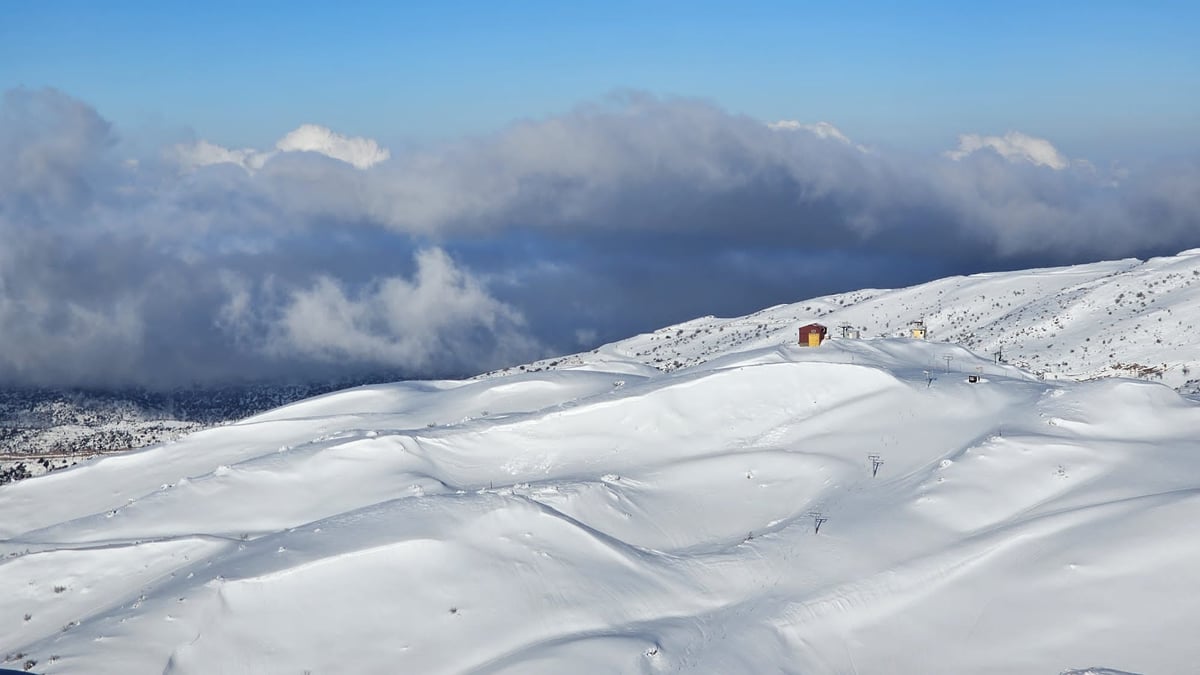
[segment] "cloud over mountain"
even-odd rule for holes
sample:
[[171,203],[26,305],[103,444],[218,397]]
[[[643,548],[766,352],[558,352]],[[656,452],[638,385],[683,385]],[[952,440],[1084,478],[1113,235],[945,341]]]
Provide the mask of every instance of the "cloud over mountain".
[[875,147],[865,153],[830,124],[765,123],[699,101],[623,93],[546,119],[521,121],[490,135],[409,150],[397,158],[373,141],[306,124],[268,150],[230,149],[204,140],[130,157],[129,144],[90,106],[58,91],[19,89],[5,93],[0,113],[0,306],[0,378],[15,383],[153,383],[161,386],[234,377],[275,377],[383,367],[419,375],[469,372],[654,327],[705,313],[744,313],[766,305],[854,287],[900,285],[954,273],[1171,252],[1200,245],[1200,165],[1195,158],[1105,170],[1065,159],[1049,142],[1018,134],[995,137],[964,136],[952,156],[916,156]]

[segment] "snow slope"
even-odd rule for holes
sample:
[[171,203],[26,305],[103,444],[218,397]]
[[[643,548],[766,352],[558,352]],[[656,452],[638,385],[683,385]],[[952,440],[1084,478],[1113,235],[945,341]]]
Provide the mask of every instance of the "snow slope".
[[[547,369],[477,379],[368,386],[319,397],[145,450],[98,460],[0,488],[0,665],[47,673],[634,673],[1199,672],[1200,541],[1189,534],[1200,517],[1200,405],[1157,383],[1136,380],[1050,381],[951,344],[903,339],[835,340],[815,349],[779,344],[794,306],[728,322],[711,319],[619,343]],[[812,304],[849,318],[905,321],[916,291],[863,292],[844,310],[835,297]],[[1040,283],[1087,296],[1107,276],[1130,275],[1139,265],[1123,262],[1063,273],[1034,273]],[[670,336],[669,355],[694,364],[664,372],[647,364]],[[944,281],[944,291],[967,298],[992,277]],[[935,331],[953,327],[953,318],[929,313]],[[885,462],[872,478],[870,454]]]
[[842,324],[858,329],[862,337],[907,336],[910,322],[924,320],[931,340],[958,343],[989,357],[1000,351],[1003,359],[1052,379],[1085,379],[1114,375],[1151,377],[1189,394],[1200,392],[1200,248],[1173,256],[1142,261],[1132,259],[1064,267],[950,277],[903,289],[853,291],[775,307],[734,319],[705,317],[607,345],[593,352],[551,359],[494,373],[499,374],[562,367],[578,367],[633,360],[668,371],[699,363],[730,350],[795,343],[797,325],[817,321],[827,325],[836,337]]

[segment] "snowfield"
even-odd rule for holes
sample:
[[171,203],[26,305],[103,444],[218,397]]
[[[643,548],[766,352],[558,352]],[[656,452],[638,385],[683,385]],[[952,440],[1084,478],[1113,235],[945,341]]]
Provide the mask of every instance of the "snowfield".
[[[474,379],[365,386],[307,400],[141,451],[102,458],[0,488],[0,667],[44,673],[998,673],[1200,673],[1200,538],[1200,404],[1155,381],[1118,378],[1072,381],[993,361],[992,345],[1029,358],[1039,339],[1108,340],[1109,316],[1097,289],[1148,265],[1187,288],[1195,254],[1162,261],[1110,263],[1026,274],[1017,291],[1041,277],[1038,307],[1071,307],[1048,320],[1053,337],[1013,337],[999,329],[1004,314],[1038,309],[997,307],[993,334],[976,319],[972,347],[900,338],[832,339],[817,349],[794,346],[795,327],[812,319],[900,329],[916,310],[944,340],[958,313],[982,313],[1006,276],[944,280],[941,315],[896,290],[799,303],[739,319],[704,319],[574,356]],[[1177,368],[1196,359],[1194,342],[1162,357]],[[1176,320],[1192,322],[1196,303],[1163,301]],[[985,279],[992,285],[979,304],[963,305]],[[1088,370],[1082,354],[1068,369]],[[874,477],[870,455],[883,461]]]
[[816,320],[828,326],[832,335],[841,335],[842,325],[859,331],[862,338],[908,336],[911,322],[924,321],[930,340],[962,344],[980,355],[992,357],[999,351],[1003,360],[1050,379],[1085,379],[1110,376],[1149,377],[1185,393],[1200,394],[1200,350],[1196,349],[1200,325],[1200,248],[1146,261],[1131,259],[1062,267],[950,277],[902,289],[854,291],[770,308],[739,318],[704,317],[608,345],[590,353],[553,358],[487,375],[570,367],[593,367],[615,355],[615,362],[634,361],[668,371],[697,364],[729,351],[794,342],[798,326]]

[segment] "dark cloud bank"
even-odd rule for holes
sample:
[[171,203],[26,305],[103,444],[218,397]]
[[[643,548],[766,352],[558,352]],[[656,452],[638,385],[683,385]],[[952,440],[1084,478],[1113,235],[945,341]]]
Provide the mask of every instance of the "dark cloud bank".
[[460,375],[594,344],[703,314],[742,314],[764,306],[857,287],[905,285],[949,274],[1169,253],[1200,245],[1200,162],[1192,157],[1146,166],[1097,168],[1082,160],[1046,159],[1010,138],[963,142],[973,152],[921,157],[859,146],[822,126],[770,126],[702,102],[624,95],[545,120],[518,123],[492,136],[387,157],[362,139],[291,140],[285,151],[230,150],[193,142],[139,158],[125,153],[133,145],[87,104],[57,91],[17,89],[4,94],[0,116],[0,385],[17,386],[167,387],[252,380],[329,378],[383,370],[407,376]]

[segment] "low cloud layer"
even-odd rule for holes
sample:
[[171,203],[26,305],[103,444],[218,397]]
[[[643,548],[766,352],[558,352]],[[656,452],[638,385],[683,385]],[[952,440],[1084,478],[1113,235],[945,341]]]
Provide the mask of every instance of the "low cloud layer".
[[[416,252],[416,268],[411,278],[400,276],[377,278],[353,288],[326,273],[315,277],[310,286],[290,289],[278,303],[254,297],[253,280],[237,288],[219,315],[224,324],[259,345],[265,354],[285,359],[297,358],[322,363],[366,362],[400,367],[419,372],[435,372],[452,367],[461,368],[475,360],[467,358],[464,363],[453,363],[474,352],[482,352],[503,363],[532,354],[537,346],[524,335],[524,321],[519,312],[490,296],[476,279],[461,269],[441,249],[427,249]],[[278,314],[265,318],[258,308],[272,306]]]
[[173,145],[149,156],[129,156],[133,143],[86,103],[54,90],[5,92],[0,112],[0,381],[13,385],[168,386],[246,379],[327,377],[377,370],[420,376],[465,374],[554,352],[569,351],[701,314],[741,314],[767,305],[855,287],[901,285],[955,273],[1171,252],[1200,245],[1200,165],[1195,158],[1103,169],[1063,154],[1048,140],[1014,132],[998,136],[965,133],[947,153],[911,156],[849,138],[830,123],[761,122],[700,102],[627,93],[558,116],[515,124],[490,136],[399,153],[316,125],[304,125],[265,149],[228,149],[211,139]]

